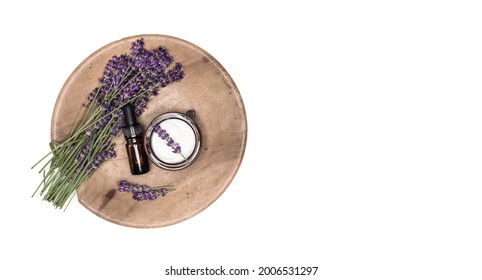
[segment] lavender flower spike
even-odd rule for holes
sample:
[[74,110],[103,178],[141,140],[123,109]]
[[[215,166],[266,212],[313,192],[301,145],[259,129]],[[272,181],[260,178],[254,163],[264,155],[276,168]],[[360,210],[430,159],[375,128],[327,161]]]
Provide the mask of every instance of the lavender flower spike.
[[161,139],[163,139],[170,148],[171,146],[173,154],[174,153],[178,153],[182,155],[181,153],[181,149],[180,145],[173,140],[166,131],[160,127],[160,124],[156,124],[153,129],[153,131],[157,133]]
[[134,184],[128,182],[124,180],[118,182],[118,190],[121,192],[130,192],[133,194],[132,198],[137,201],[150,200],[154,200],[161,196],[165,196],[169,190],[170,191],[174,190],[171,185],[164,186],[152,188],[146,185],[142,185]]
[[76,156],[74,160],[74,161],[76,164],[80,164],[90,152],[90,148],[92,141],[92,137],[88,137],[84,144],[84,145],[82,149]]

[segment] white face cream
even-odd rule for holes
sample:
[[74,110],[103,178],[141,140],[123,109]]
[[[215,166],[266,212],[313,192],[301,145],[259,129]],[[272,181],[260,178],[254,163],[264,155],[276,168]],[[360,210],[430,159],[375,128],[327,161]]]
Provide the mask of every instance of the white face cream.
[[186,115],[178,113],[166,113],[153,120],[147,128],[144,141],[147,153],[153,163],[162,168],[169,170],[177,170],[185,168],[195,161],[201,149],[201,134],[194,120]]
[[180,152],[178,153],[173,152],[173,148],[167,145],[167,142],[160,137],[159,134],[153,131],[151,138],[151,146],[153,154],[160,160],[170,164],[181,163],[191,156],[195,148],[196,140],[195,134],[190,125],[183,120],[179,119],[167,119],[159,123],[161,129],[165,130],[171,139],[181,147]]

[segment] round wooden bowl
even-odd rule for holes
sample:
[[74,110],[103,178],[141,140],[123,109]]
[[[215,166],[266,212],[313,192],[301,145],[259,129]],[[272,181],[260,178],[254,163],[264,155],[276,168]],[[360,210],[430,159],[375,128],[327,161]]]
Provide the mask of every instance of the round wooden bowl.
[[[167,49],[177,62],[182,63],[185,76],[180,82],[171,84],[159,91],[159,95],[150,99],[147,110],[137,119],[145,128],[155,117],[168,112],[185,113],[189,110],[195,110],[197,123],[203,136],[203,145],[199,156],[193,164],[185,169],[177,171],[164,170],[150,163],[150,173],[134,176],[130,174],[122,132],[115,140],[115,149],[118,157],[104,162],[87,181],[82,184],[77,193],[80,203],[95,214],[111,222],[126,226],[145,228],[168,226],[185,220],[204,210],[222,194],[233,179],[241,163],[245,149],[247,136],[247,124],[246,115],[242,99],[236,85],[227,72],[210,54],[191,43],[177,38],[161,35],[140,35],[122,39],[106,45],[85,59],[73,72],[65,83],[59,95],[53,112],[51,130],[51,139],[57,141],[64,141],[83,112],[81,105],[85,102],[87,96],[97,85],[106,64],[112,56],[128,53],[132,42],[143,37],[146,50],[162,46]],[[153,186],[172,184],[177,189],[153,201],[135,201],[130,194],[117,191],[117,183],[121,180]]]

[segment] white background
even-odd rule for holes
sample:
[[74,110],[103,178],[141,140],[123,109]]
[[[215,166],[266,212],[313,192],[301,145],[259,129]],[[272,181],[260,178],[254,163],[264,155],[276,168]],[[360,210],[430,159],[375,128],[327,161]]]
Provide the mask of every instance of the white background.
[[[320,266],[316,276],[295,279],[482,279],[482,94],[482,8],[478,1],[254,1],[172,1],[78,1],[74,4],[64,1],[3,1],[0,5],[0,43],[2,197],[1,202],[0,279],[165,279],[164,268],[171,266],[256,268],[260,266]],[[38,198],[29,198],[41,178],[29,167],[48,150],[51,113],[59,90],[70,73],[84,58],[103,45],[127,36],[147,33],[167,34],[185,39],[207,50],[226,68],[239,87],[247,109],[249,132],[245,158],[237,176],[225,193],[208,209],[191,219],[170,227],[146,230],[123,227],[105,221],[92,214],[75,201],[64,214]],[[263,277],[249,276],[236,279],[294,279],[290,277]]]

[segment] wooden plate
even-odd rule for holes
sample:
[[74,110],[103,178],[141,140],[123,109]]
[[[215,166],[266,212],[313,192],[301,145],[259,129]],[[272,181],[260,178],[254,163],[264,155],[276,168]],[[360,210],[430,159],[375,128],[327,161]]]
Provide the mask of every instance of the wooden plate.
[[[114,55],[128,53],[131,43],[139,38],[144,38],[146,50],[161,46],[165,47],[177,62],[182,62],[185,74],[184,79],[160,90],[159,95],[150,99],[147,109],[138,120],[145,127],[156,117],[167,112],[179,112],[184,113],[192,109],[196,111],[196,119],[203,136],[203,147],[198,159],[188,168],[177,171],[169,171],[161,169],[150,163],[151,172],[136,177],[130,174],[122,133],[115,139],[117,158],[104,162],[98,170],[77,190],[79,202],[95,214],[107,220],[121,225],[133,227],[161,227],[177,223],[192,217],[206,208],[222,194],[233,179],[241,163],[245,149],[247,134],[247,124],[245,111],[241,96],[235,84],[225,69],[210,55],[205,51],[191,43],[174,37],[159,35],[140,35],[122,39],[106,45],[85,59],[73,72],[65,83],[59,95],[53,112],[51,130],[52,140],[64,141],[76,121],[82,115],[81,104],[86,100],[87,94],[96,87],[108,60]],[[128,193],[117,192],[117,181],[124,180],[153,186],[173,184],[176,190],[157,200],[136,202]]]

